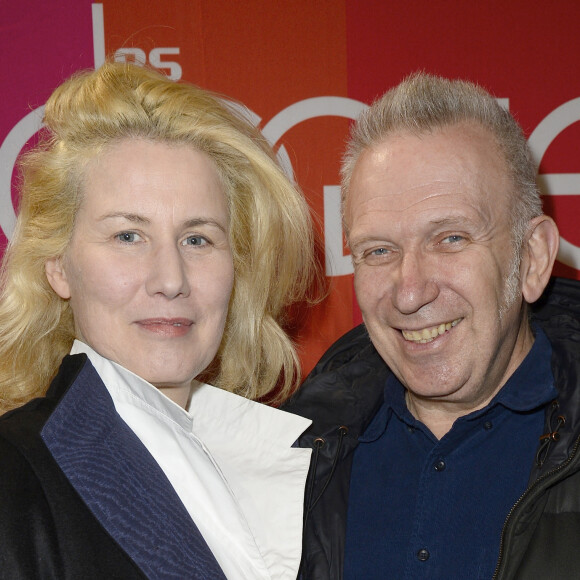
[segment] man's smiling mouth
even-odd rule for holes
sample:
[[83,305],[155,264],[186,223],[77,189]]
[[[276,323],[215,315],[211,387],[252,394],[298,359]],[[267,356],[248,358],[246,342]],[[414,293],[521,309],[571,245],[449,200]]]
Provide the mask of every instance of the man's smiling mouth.
[[401,330],[404,339],[408,341],[423,344],[433,341],[434,339],[448,331],[455,326],[461,321],[461,317],[448,323],[442,323],[436,326],[426,328],[419,330]]

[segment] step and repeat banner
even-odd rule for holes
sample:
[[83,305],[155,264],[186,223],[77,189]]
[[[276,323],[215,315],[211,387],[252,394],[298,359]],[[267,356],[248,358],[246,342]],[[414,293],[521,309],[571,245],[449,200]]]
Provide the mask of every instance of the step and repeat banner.
[[75,70],[99,66],[106,58],[149,64],[176,80],[184,79],[243,102],[309,200],[325,245],[325,266],[330,285],[329,298],[309,312],[297,338],[307,373],[330,343],[361,320],[353,290],[351,261],[344,244],[340,220],[338,167],[350,123],[370,102],[410,73],[419,70],[477,81],[502,100],[522,124],[537,160],[546,211],[556,219],[562,236],[556,274],[580,279],[580,9],[578,0],[561,0],[533,5],[527,0],[489,0],[477,4],[455,0],[398,2],[394,0],[214,0],[102,0],[71,0],[11,2],[0,0],[0,40],[2,112],[0,118],[0,254],[14,229],[16,198],[15,159],[40,126],[44,103],[51,91]]

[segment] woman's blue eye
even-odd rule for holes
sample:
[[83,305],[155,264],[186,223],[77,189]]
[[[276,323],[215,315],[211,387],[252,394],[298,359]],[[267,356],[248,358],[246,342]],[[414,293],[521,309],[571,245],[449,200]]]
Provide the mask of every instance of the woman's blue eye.
[[206,239],[202,236],[198,235],[194,236],[190,236],[185,239],[184,244],[185,245],[200,246],[208,243]]
[[118,233],[117,238],[121,241],[127,243],[131,243],[135,242],[136,234],[132,232],[124,232],[119,234]]

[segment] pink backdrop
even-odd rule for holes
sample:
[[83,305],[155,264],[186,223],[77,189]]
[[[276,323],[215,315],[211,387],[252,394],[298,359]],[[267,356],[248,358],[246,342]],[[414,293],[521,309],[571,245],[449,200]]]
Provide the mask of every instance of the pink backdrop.
[[32,0],[6,3],[0,8],[0,38],[3,106],[0,122],[0,245],[11,235],[15,215],[13,167],[16,156],[38,127],[44,101],[53,89],[75,70],[99,65],[107,55],[116,59],[146,61],[176,79],[184,79],[226,94],[245,103],[309,199],[325,242],[326,269],[332,286],[328,300],[310,312],[298,336],[306,372],[336,337],[361,320],[352,287],[352,268],[342,240],[338,203],[338,165],[350,122],[369,102],[413,71],[420,70],[475,80],[501,98],[522,124],[539,163],[546,210],[555,218],[563,234],[556,274],[580,279],[580,78],[577,61],[580,50],[580,4],[575,0],[533,4],[523,0],[466,3],[455,0],[399,2],[392,0],[290,0],[273,3],[268,0],[167,0],[163,3],[141,0],[115,1],[63,0],[53,3]]

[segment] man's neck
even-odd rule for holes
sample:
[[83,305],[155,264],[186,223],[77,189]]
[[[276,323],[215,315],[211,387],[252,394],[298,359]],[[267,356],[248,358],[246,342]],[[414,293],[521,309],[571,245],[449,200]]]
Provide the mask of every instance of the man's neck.
[[512,352],[511,358],[502,376],[488,377],[489,381],[497,386],[479,388],[468,400],[439,399],[419,396],[408,389],[405,394],[406,405],[413,417],[424,424],[439,440],[450,430],[457,419],[487,406],[518,368],[534,344],[534,337],[526,317],[521,322],[521,331]]
[[413,417],[425,425],[433,434],[438,440],[448,433],[457,419],[470,413],[485,407],[501,389],[501,385],[485,399],[481,401],[477,404],[465,405],[455,402],[441,401],[418,397],[407,390],[405,396],[406,405]]
[[450,413],[441,409],[436,409],[434,405],[424,405],[424,401],[417,399],[408,391],[405,392],[405,399],[407,408],[413,417],[429,428],[429,429],[437,439],[441,439],[451,428],[455,420],[461,415]]

